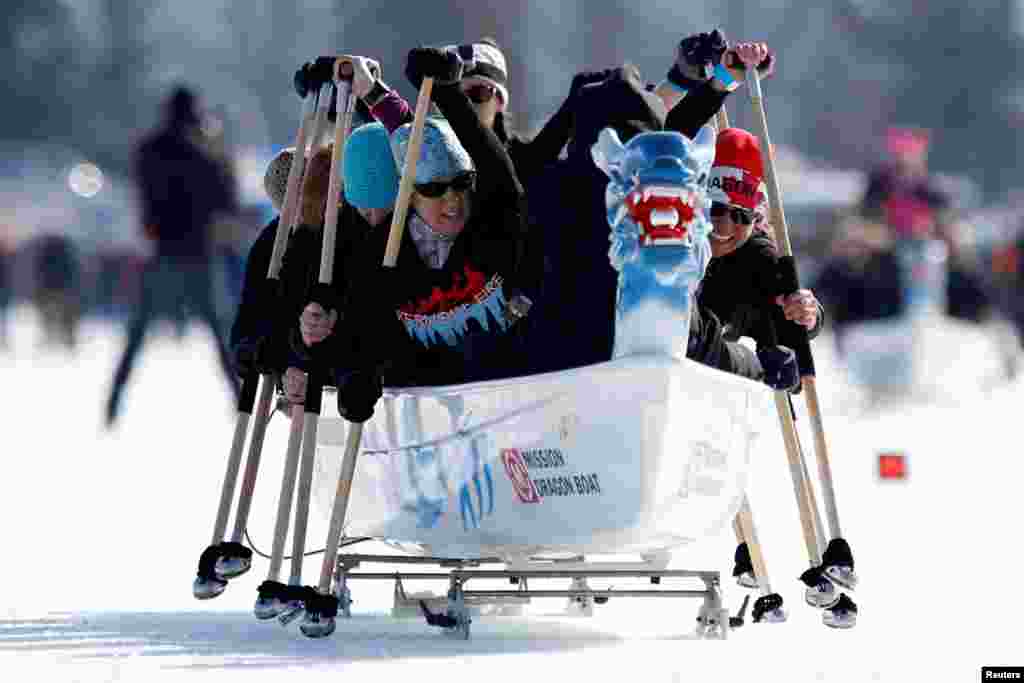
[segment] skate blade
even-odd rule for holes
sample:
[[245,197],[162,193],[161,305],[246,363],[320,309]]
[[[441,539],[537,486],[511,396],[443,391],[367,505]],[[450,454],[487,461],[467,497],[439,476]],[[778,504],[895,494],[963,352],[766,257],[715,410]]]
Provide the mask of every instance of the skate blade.
[[225,579],[232,579],[243,575],[251,569],[252,565],[251,560],[236,558],[230,558],[226,559],[222,558],[215,564],[215,571],[217,575]]
[[746,572],[736,577],[737,585],[745,589],[751,590],[755,590],[759,588],[759,585],[755,576],[751,572]]
[[253,611],[255,617],[261,621],[269,621],[280,615],[285,609],[284,604],[276,600],[266,602],[262,602],[258,600]]
[[207,580],[197,578],[193,584],[193,597],[199,600],[207,600],[215,598],[222,594],[226,590],[227,584],[226,582]]
[[828,618],[827,615],[823,618],[823,623],[830,628],[841,629],[848,629],[853,628],[856,624],[856,615],[839,618]]
[[825,569],[824,573],[827,578],[837,585],[851,591],[855,590],[859,580],[855,572],[845,567],[832,566]]
[[281,614],[278,616],[278,620],[282,626],[287,626],[304,613],[304,606],[300,603],[292,603],[285,607]]
[[811,598],[812,593],[805,592],[805,602],[812,607],[819,609],[828,609],[834,606],[839,602],[840,594],[837,592],[831,600],[820,600],[817,598]]
[[334,618],[327,618],[317,622],[305,622],[299,625],[300,631],[306,636],[310,638],[324,638],[333,634],[336,629],[336,622]]
[[757,623],[783,623],[787,621],[789,615],[782,609],[778,609],[766,612],[762,615]]

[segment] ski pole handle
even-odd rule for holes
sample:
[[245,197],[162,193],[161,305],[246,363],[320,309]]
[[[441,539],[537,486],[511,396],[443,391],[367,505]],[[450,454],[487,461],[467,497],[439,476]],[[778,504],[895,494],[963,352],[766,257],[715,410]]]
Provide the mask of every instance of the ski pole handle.
[[723,104],[716,114],[716,123],[718,130],[718,134],[730,127],[728,115]]
[[351,64],[340,59],[336,61],[334,83],[336,90],[339,109],[335,123],[334,140],[328,190],[319,276],[319,283],[324,284],[331,284],[333,273],[338,214],[342,182],[341,171],[343,167],[344,146],[351,127],[354,104],[354,97],[352,90],[351,74],[345,79],[342,68],[346,63],[351,70]]

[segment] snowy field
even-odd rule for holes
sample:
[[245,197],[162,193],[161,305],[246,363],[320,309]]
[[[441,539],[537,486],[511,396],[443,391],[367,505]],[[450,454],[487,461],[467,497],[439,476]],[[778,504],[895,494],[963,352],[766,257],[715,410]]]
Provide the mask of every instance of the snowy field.
[[[857,628],[838,632],[822,626],[820,614],[804,604],[797,577],[807,564],[783,450],[756,453],[750,497],[774,588],[783,595],[791,619],[783,624],[745,624],[724,642],[691,638],[699,601],[614,599],[591,618],[567,618],[560,600],[536,601],[525,616],[477,618],[470,642],[451,640],[418,620],[391,620],[391,583],[355,583],[354,614],[329,640],[309,641],[296,628],[256,622],[250,610],[267,565],[261,558],[217,600],[197,603],[190,594],[196,559],[208,542],[235,418],[206,333],[194,327],[180,343],[169,334],[152,334],[125,397],[122,419],[113,433],[101,429],[103,404],[122,339],[120,330],[88,323],[77,355],[37,348],[34,314],[19,309],[10,321],[13,349],[0,352],[1,467],[0,681],[281,680],[281,675],[342,675],[346,680],[623,681],[927,681],[980,681],[982,665],[1024,665],[1020,620],[1021,598],[1013,581],[1024,561],[1020,538],[1022,466],[1020,410],[1024,387],[1018,382],[981,390],[952,376],[928,401],[890,405],[881,411],[858,410],[821,340],[819,369],[841,517],[856,558],[862,585],[853,596],[861,609]],[[287,428],[278,416],[270,426],[250,527],[256,546],[268,551]],[[672,568],[731,571],[735,540],[730,533],[675,553]],[[877,479],[877,452],[896,449],[907,453],[910,477],[901,484]],[[952,369],[969,362],[979,343],[948,336],[940,354]],[[724,581],[726,603],[734,613],[745,594],[729,580]],[[321,548],[327,520],[311,520],[310,544]],[[320,558],[306,561],[306,583],[314,582]],[[812,444],[801,419],[806,450]]]

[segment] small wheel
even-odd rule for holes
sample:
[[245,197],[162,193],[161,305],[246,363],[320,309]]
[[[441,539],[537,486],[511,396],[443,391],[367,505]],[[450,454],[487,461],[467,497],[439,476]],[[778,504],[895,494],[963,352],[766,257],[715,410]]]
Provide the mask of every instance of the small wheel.
[[697,619],[698,625],[694,635],[699,639],[727,639],[729,613],[727,608],[713,608],[702,605]]
[[339,604],[338,612],[340,616],[346,619],[351,619],[351,606],[352,602],[350,590],[346,587],[340,591],[338,598]]
[[729,623],[729,612],[728,608],[722,608],[718,610],[718,639],[727,640],[730,628]]

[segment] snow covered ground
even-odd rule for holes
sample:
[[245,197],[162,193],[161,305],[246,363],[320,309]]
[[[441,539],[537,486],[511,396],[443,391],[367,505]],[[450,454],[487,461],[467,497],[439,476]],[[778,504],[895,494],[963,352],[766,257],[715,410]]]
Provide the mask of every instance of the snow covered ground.
[[[37,348],[34,314],[18,309],[11,320],[14,350],[0,351],[0,464],[0,670],[4,681],[158,681],[214,677],[219,681],[279,679],[282,674],[342,674],[349,680],[475,679],[491,681],[624,681],[641,676],[646,681],[975,681],[984,665],[1024,665],[1019,628],[1020,593],[1003,589],[1022,565],[1020,410],[1024,387],[1018,382],[983,392],[949,382],[946,393],[927,402],[888,406],[884,411],[860,412],[843,399],[842,372],[828,361],[827,344],[820,342],[820,377],[844,533],[853,546],[863,585],[853,594],[861,609],[858,626],[849,632],[824,628],[819,613],[804,605],[797,577],[806,564],[785,456],[781,448],[757,454],[750,497],[774,587],[784,596],[791,620],[775,625],[748,623],[723,642],[691,638],[698,601],[614,599],[589,619],[561,616],[562,600],[536,601],[525,616],[477,618],[470,642],[451,640],[417,620],[391,620],[391,583],[356,583],[354,616],[329,639],[314,642],[276,624],[257,623],[249,611],[267,567],[264,559],[216,600],[200,604],[190,594],[197,556],[209,541],[234,414],[205,333],[193,328],[181,343],[167,335],[151,335],[126,395],[121,423],[109,434],[101,429],[102,408],[122,338],[119,330],[89,322],[77,356]],[[272,421],[250,526],[256,545],[268,551],[286,431],[283,419]],[[731,571],[734,538],[729,533],[676,553],[673,568]],[[877,479],[877,453],[902,449],[909,459],[909,478],[900,484]],[[949,366],[970,362],[971,345],[947,336]],[[726,603],[735,612],[744,593],[727,580]],[[314,519],[308,537],[318,546],[326,531],[326,520]],[[306,562],[307,582],[312,582],[320,565],[318,557]]]

